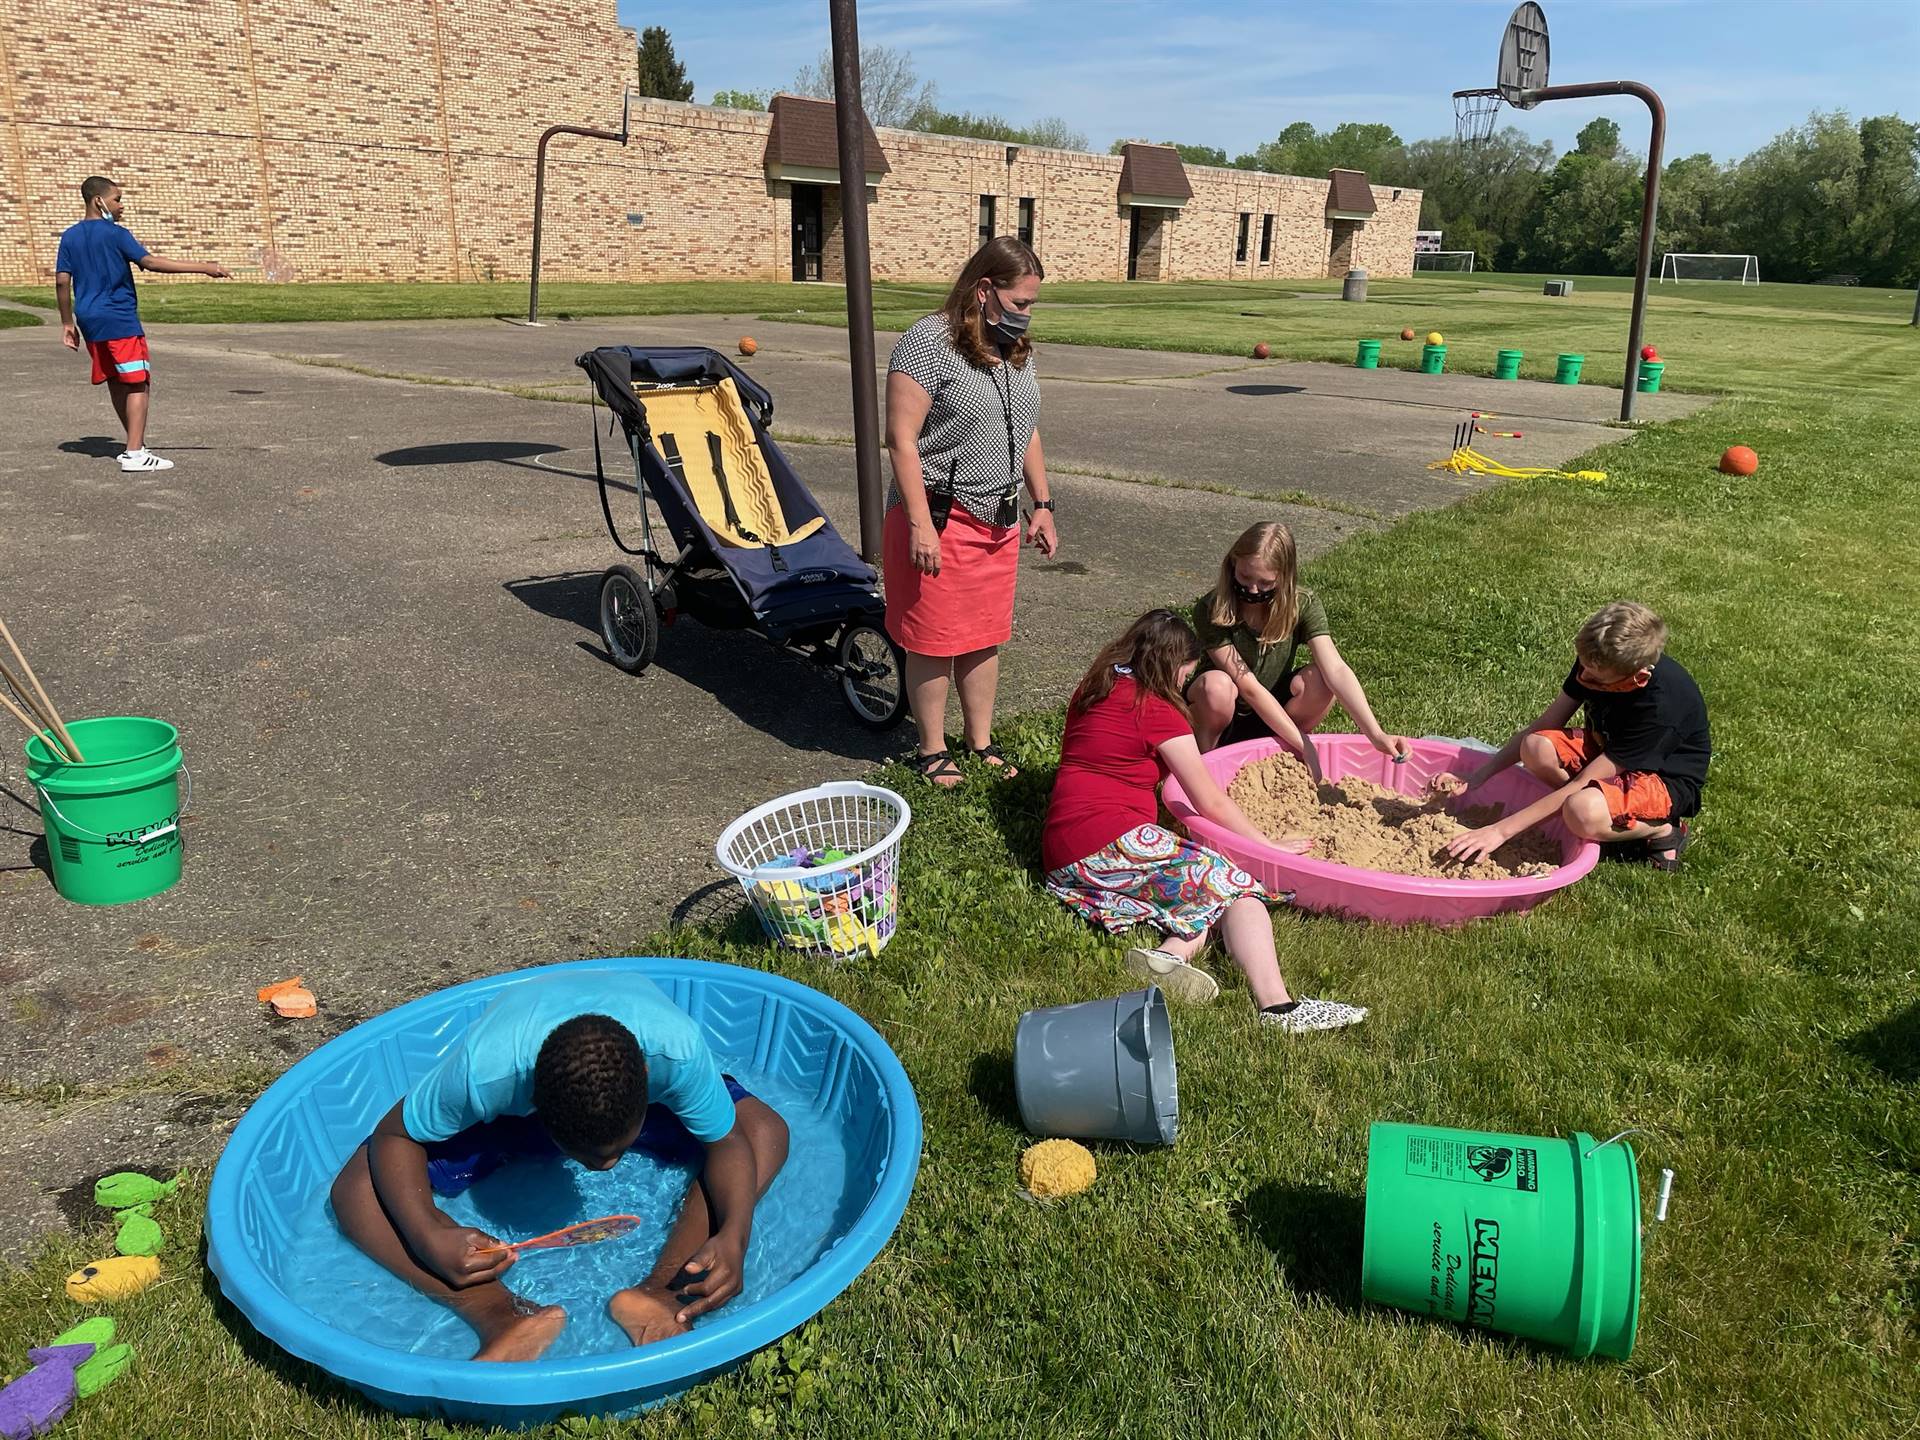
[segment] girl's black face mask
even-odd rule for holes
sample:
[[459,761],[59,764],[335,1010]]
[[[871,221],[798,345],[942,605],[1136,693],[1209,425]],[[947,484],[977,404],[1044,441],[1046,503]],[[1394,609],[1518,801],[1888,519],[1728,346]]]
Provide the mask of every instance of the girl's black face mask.
[[1277,587],[1262,590],[1258,590],[1245,586],[1236,579],[1231,583],[1235,597],[1240,603],[1250,605],[1266,604],[1272,601],[1277,594]]

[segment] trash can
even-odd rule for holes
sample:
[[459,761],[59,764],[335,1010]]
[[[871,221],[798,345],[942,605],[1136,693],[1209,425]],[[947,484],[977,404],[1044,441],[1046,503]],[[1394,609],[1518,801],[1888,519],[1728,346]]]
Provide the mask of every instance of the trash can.
[[1368,272],[1363,269],[1350,269],[1344,278],[1342,296],[1343,301],[1362,302],[1366,300]]

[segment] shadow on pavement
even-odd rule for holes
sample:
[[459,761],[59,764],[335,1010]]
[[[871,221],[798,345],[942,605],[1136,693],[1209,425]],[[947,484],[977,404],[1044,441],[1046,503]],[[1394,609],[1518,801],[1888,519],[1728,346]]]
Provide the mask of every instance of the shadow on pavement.
[[1267,396],[1305,393],[1305,387],[1288,385],[1272,385],[1248,384],[1225,386],[1226,393],[1244,396]]
[[82,455],[92,458],[115,458],[126,449],[125,437],[87,436],[76,439],[60,442],[56,448],[62,453]]
[[562,445],[521,441],[455,441],[401,448],[380,453],[374,457],[377,462],[392,467],[468,464],[492,461],[514,461],[562,451],[568,448]]
[[[843,702],[834,674],[774,648],[752,631],[715,631],[683,615],[663,628],[654,666],[707,693],[741,721],[794,748],[878,762],[896,755],[906,743],[904,730],[872,733],[855,722]],[[503,582],[503,589],[539,614],[577,626],[591,638],[575,638],[580,649],[612,665],[599,637],[598,594],[603,572],[595,570],[527,577]],[[645,673],[630,678],[635,687],[645,687],[649,679]],[[796,775],[795,789],[811,781]]]

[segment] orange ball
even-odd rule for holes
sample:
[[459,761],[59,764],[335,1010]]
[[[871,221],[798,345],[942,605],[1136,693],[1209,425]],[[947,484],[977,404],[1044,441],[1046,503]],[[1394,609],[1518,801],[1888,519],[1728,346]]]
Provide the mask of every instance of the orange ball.
[[1414,328],[1410,327],[1404,327],[1400,333],[1400,339],[1403,341],[1412,341],[1415,337],[1415,333]]
[[742,336],[738,342],[739,352],[744,356],[752,356],[758,351],[757,341],[752,336]]
[[1265,342],[1259,342],[1254,345],[1252,352],[1253,358],[1265,360],[1271,356],[1270,346]]
[[1739,476],[1751,476],[1756,472],[1759,462],[1756,452],[1745,445],[1735,445],[1727,449],[1721,457],[1718,468],[1724,473]]

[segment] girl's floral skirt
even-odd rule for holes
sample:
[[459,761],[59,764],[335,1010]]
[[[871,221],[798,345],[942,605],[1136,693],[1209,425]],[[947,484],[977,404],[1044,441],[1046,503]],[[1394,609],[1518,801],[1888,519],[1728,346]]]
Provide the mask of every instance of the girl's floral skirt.
[[1158,825],[1138,826],[1090,857],[1048,873],[1045,888],[1082,917],[1114,934],[1145,925],[1184,939],[1198,936],[1215,924],[1235,900],[1248,895],[1265,900],[1265,892],[1253,877],[1224,857],[1191,842]]

